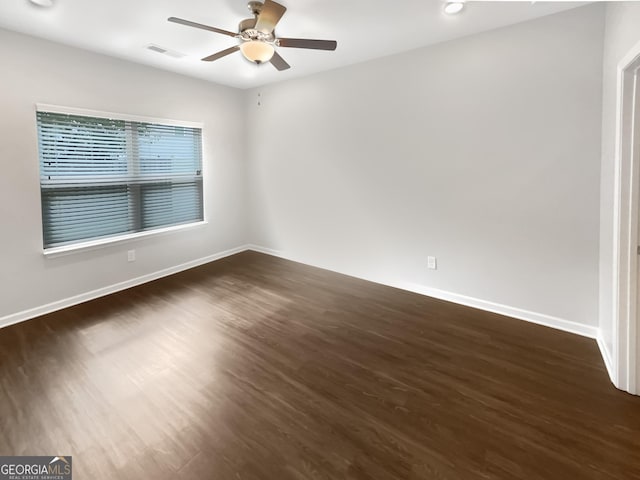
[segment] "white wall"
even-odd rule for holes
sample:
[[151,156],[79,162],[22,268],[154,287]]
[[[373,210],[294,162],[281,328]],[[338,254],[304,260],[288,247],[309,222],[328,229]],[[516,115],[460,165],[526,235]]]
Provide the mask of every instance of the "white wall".
[[617,66],[620,61],[640,40],[640,2],[615,2],[607,4],[605,28],[603,70],[603,107],[602,140],[601,187],[600,216],[601,220],[600,231],[600,328],[603,341],[610,356],[613,352],[613,319],[612,315],[613,301],[612,269],[613,263],[613,247],[614,169],[617,87]]
[[[244,142],[242,137],[243,117],[243,92],[96,54],[51,43],[0,29],[0,57],[2,61],[0,80],[0,212],[0,324],[19,318],[20,312],[205,257],[244,244],[246,235]],[[35,108],[36,102],[155,117],[203,122],[205,187],[208,225],[179,233],[173,233],[56,258],[45,258],[42,253],[42,238]],[[134,248],[137,252],[137,262],[127,263],[126,250]]]
[[[511,307],[568,328],[584,326],[589,333],[597,326],[598,244],[599,132],[604,7],[596,5],[443,44],[249,92],[243,92],[0,30],[3,71],[0,87],[0,163],[0,224],[2,229],[0,323],[16,313],[202,258],[247,243],[247,224],[251,225],[250,241],[305,262],[418,290],[435,289]],[[183,120],[204,122],[208,226],[56,258],[42,256],[37,153],[34,104],[38,102]],[[439,270],[426,270],[426,255],[438,256]],[[126,263],[126,250],[136,248],[138,261]],[[631,6],[609,7],[608,24],[616,12]],[[242,135],[245,122],[252,128],[248,140]],[[252,208],[247,222],[245,206],[247,196]],[[255,105],[260,91],[262,106]]]
[[[252,242],[298,260],[382,282],[423,290],[436,289],[514,308],[525,316],[592,335],[598,323],[598,257],[603,5],[593,5],[467,38],[252,91],[246,104],[251,135],[247,151],[250,175]],[[427,255],[438,256],[438,271],[426,270]]]

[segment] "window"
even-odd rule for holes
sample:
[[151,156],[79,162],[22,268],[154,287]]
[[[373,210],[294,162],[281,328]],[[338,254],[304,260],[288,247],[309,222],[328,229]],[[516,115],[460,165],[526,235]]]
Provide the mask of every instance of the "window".
[[37,111],[44,249],[47,249],[173,226],[203,221],[202,143],[200,128],[43,111]]

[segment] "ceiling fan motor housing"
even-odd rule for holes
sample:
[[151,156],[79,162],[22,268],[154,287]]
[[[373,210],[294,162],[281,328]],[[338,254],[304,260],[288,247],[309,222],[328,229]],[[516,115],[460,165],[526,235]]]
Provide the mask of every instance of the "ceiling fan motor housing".
[[256,22],[256,18],[249,18],[243,20],[239,23],[238,30],[241,33],[245,31],[250,29],[254,29]]
[[256,21],[255,17],[249,19],[245,19],[240,22],[238,27],[239,33],[239,38],[245,41],[261,41],[269,43],[274,43],[275,39],[275,32],[266,33],[255,29]]

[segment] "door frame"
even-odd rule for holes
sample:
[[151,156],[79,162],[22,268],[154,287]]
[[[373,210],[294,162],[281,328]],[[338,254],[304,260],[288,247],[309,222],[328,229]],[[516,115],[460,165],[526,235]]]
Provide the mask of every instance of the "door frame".
[[614,209],[613,322],[613,350],[611,354],[610,374],[613,382],[618,388],[634,394],[640,394],[636,380],[637,360],[638,300],[638,284],[639,274],[638,261],[640,196],[640,42],[619,62],[617,70],[617,112],[614,169]]

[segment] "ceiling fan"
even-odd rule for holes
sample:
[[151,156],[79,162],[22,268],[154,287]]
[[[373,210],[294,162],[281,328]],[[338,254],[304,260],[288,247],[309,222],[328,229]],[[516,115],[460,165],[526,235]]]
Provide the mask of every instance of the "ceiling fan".
[[276,51],[275,47],[285,47],[324,50],[335,50],[338,42],[331,40],[324,40],[285,38],[277,38],[274,29],[286,11],[286,7],[271,0],[265,0],[264,3],[257,1],[250,1],[247,6],[254,16],[254,18],[245,19],[240,22],[237,33],[205,25],[174,17],[169,17],[168,21],[229,36],[241,40],[240,44],[213,54],[202,59],[209,62],[214,61],[240,50],[246,59],[257,64],[269,62],[280,72],[291,67]]

